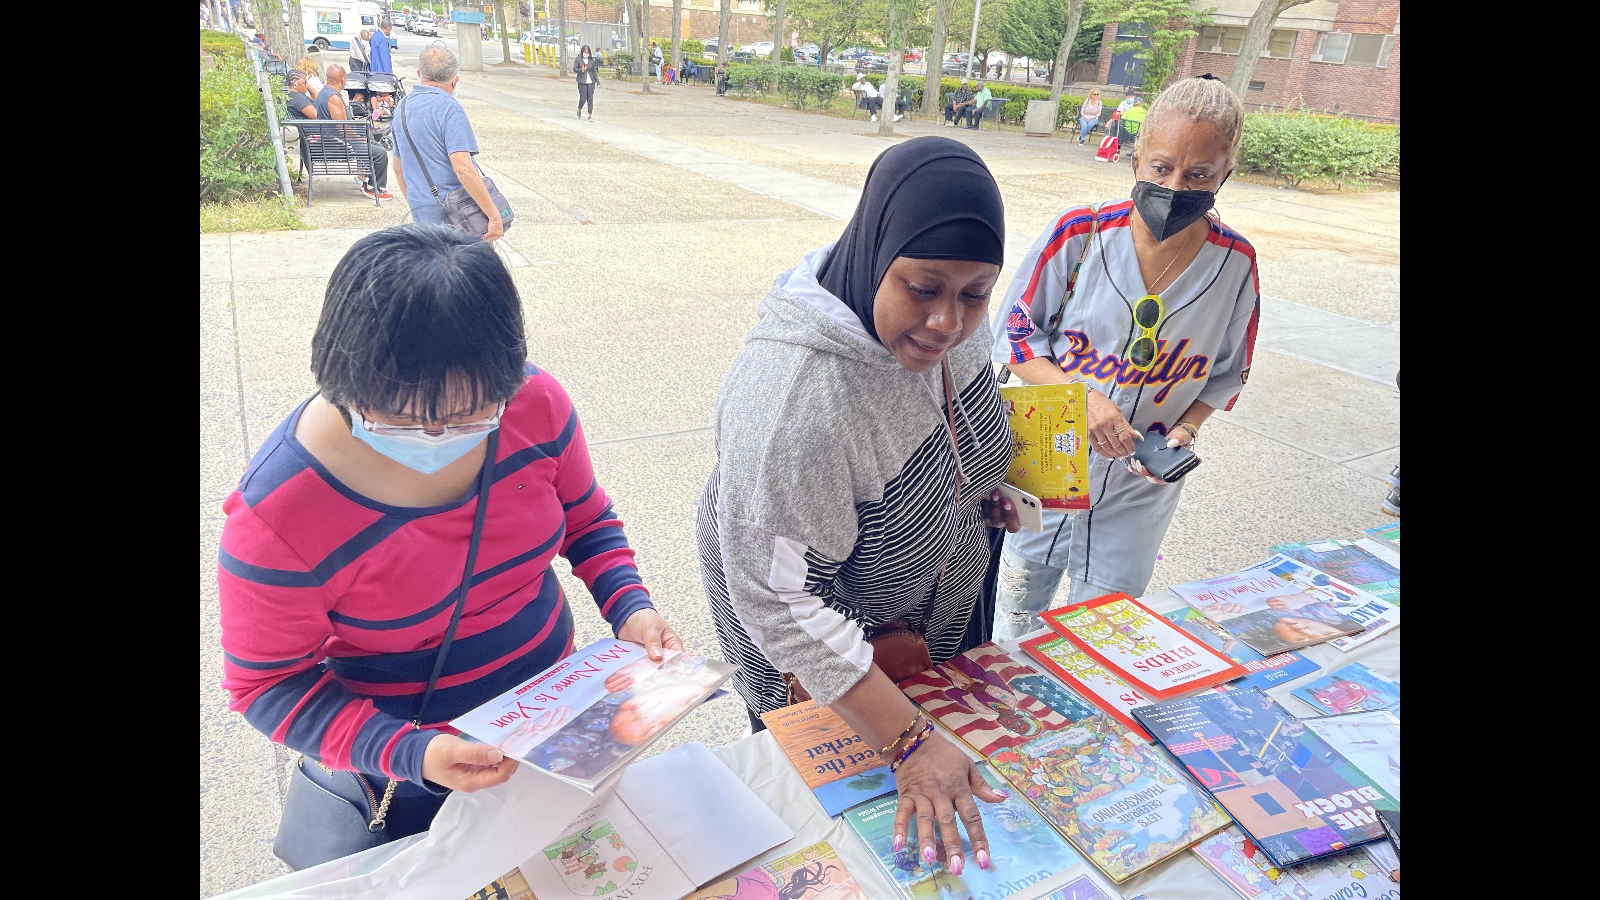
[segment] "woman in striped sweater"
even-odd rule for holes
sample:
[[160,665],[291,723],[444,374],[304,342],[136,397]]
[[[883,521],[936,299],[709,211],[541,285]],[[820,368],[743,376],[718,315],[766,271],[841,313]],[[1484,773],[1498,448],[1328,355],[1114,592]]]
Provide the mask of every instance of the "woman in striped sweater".
[[[449,790],[472,791],[503,783],[516,766],[494,749],[457,738],[445,723],[552,665],[572,651],[573,617],[550,563],[558,553],[568,560],[618,637],[647,645],[652,659],[683,645],[653,608],[607,494],[596,481],[574,406],[556,379],[526,363],[522,307],[510,274],[487,243],[445,226],[412,225],[374,233],[353,245],[329,281],[311,362],[319,389],[270,434],[227,501],[218,572],[226,690],[252,726],[321,765],[301,764],[301,773],[371,815],[358,781],[335,771],[357,772],[380,797],[389,779],[396,785],[386,824],[391,840],[426,829]],[[483,532],[465,606],[423,721],[413,724],[456,604],[478,504],[480,479],[490,447],[495,453]]]
[[1011,457],[1011,439],[987,356],[986,311],[1003,257],[1003,210],[997,186],[981,160],[962,143],[925,136],[888,149],[873,164],[857,209],[840,240],[808,255],[778,279],[759,309],[761,318],[722,385],[714,423],[719,460],[703,495],[697,522],[703,575],[724,656],[739,666],[734,681],[754,716],[787,704],[790,674],[817,703],[831,707],[876,749],[897,743],[899,807],[895,828],[898,852],[914,814],[925,860],[945,857],[954,875],[965,865],[953,817],[963,820],[981,869],[991,864],[974,798],[1002,800],[955,745],[935,734],[918,743],[903,738],[922,727],[915,708],[880,665],[866,631],[903,619],[922,631],[934,663],[958,654],[990,555],[986,525],[1018,527],[1016,514],[996,491]]

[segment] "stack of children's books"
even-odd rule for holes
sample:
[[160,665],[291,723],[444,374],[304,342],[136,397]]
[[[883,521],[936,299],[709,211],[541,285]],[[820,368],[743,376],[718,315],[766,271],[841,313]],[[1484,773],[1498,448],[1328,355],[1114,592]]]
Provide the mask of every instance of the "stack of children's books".
[[1363,885],[1371,896],[1398,896],[1399,750],[1399,685],[1355,662],[1301,685],[1288,695],[1311,712],[1301,719],[1263,692],[1319,673],[1302,649],[1323,642],[1348,652],[1399,626],[1398,533],[1393,548],[1334,540],[1274,546],[1271,558],[1235,573],[1171,588],[1183,607],[1161,615],[1127,594],[1111,594],[1048,612],[1049,633],[1023,641],[1015,652],[987,643],[909,678],[899,688],[948,734],[971,748],[984,779],[1012,795],[1002,804],[978,803],[994,866],[982,870],[964,840],[960,875],[951,871],[945,849],[925,861],[912,822],[905,845],[895,849],[892,830],[899,802],[887,761],[828,709],[806,703],[763,716],[774,737],[830,816],[841,810],[845,821],[905,900],[1115,900],[1115,886],[1169,859],[1190,852],[1241,896],[1269,900],[1346,895]]

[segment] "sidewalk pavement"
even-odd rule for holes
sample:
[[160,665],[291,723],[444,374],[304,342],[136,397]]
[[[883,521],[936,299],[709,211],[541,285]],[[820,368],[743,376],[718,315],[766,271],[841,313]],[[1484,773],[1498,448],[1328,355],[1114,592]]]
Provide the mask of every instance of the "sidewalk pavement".
[[[482,163],[517,209],[517,222],[500,244],[525,303],[531,357],[562,380],[581,412],[597,470],[623,520],[656,603],[693,651],[717,654],[693,538],[694,506],[714,461],[709,422],[716,392],[770,282],[804,253],[837,237],[872,158],[886,145],[869,124],[717,98],[710,89],[684,86],[642,96],[637,86],[602,82],[593,123],[570,118],[577,91],[535,68],[465,73],[459,94],[478,135]],[[1218,203],[1225,220],[1253,240],[1266,293],[1253,375],[1235,410],[1214,417],[1200,451],[1207,464],[1190,477],[1152,582],[1153,588],[1231,570],[1263,558],[1270,542],[1347,536],[1381,522],[1382,477],[1398,459],[1398,193],[1316,196],[1231,182]],[[201,305],[201,895],[220,893],[285,871],[269,853],[292,754],[272,745],[225,706],[218,644],[215,571],[222,502],[264,437],[312,390],[308,349],[328,275],[347,248],[364,234],[407,219],[398,199],[377,210],[354,187],[332,179],[307,216],[318,231],[201,236]],[[900,135],[939,134],[970,143],[994,170],[1007,203],[1010,263],[1066,205],[1125,196],[1132,182],[1127,167],[1098,164],[1074,142],[943,128],[908,118],[896,127]],[[746,725],[741,704],[731,697],[708,704],[670,734],[661,749],[692,739],[718,745],[737,738]],[[603,637],[603,626],[581,584],[558,562],[583,642]]]

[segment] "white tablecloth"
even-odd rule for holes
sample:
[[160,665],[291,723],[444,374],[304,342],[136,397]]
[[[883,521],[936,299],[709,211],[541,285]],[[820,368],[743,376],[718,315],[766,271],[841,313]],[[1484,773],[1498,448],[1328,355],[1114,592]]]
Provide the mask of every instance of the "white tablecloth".
[[[770,735],[762,732],[713,751],[796,831],[796,838],[783,848],[763,855],[765,860],[825,839],[830,843],[871,900],[898,900],[899,895],[843,820],[830,819]],[[1143,895],[1149,900],[1237,900],[1237,895],[1188,851],[1116,886],[1125,900]],[[1290,695],[1291,690],[1354,662],[1360,662],[1380,676],[1399,681],[1399,628],[1347,653],[1323,644],[1295,651],[1319,664],[1321,671],[1274,687],[1266,692],[1297,717],[1317,715],[1313,708]],[[1184,605],[1176,596],[1164,591],[1141,600],[1154,611],[1162,614]],[[1015,642],[1004,642],[999,646],[1023,660],[1028,659]]]

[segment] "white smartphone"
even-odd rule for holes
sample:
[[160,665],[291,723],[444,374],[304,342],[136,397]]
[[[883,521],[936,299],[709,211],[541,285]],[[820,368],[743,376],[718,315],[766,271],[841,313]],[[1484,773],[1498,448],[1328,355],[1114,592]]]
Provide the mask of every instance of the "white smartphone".
[[1017,512],[1020,523],[1024,529],[1039,532],[1043,530],[1042,508],[1040,500],[1032,495],[1003,482],[998,487],[1003,497],[1011,501]]

